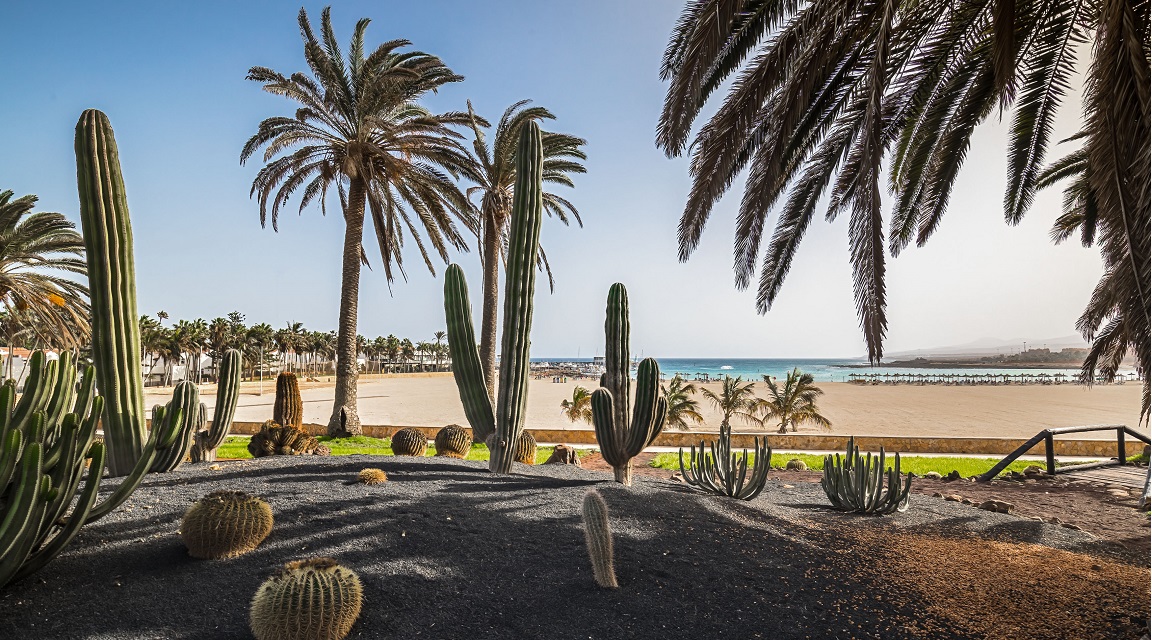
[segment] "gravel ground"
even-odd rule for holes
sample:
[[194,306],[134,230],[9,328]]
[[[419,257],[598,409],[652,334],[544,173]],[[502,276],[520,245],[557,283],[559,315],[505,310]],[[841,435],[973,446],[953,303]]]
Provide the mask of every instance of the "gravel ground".
[[[219,471],[191,464],[174,473],[150,476],[126,506],[84,530],[67,551],[33,577],[0,591],[0,638],[246,638],[248,603],[259,584],[285,561],[319,555],[332,556],[358,573],[365,584],[365,606],[352,638],[971,638],[1137,638],[1149,624],[1149,568],[1120,547],[1083,532],[916,495],[908,512],[878,519],[831,512],[818,485],[775,482],[755,501],[741,502],[704,494],[670,481],[639,477],[632,489],[616,485],[604,473],[565,466],[517,466],[514,476],[488,475],[484,463],[444,459],[344,456],[223,462]],[[271,536],[255,552],[231,561],[197,561],[188,557],[178,535],[181,515],[196,498],[216,489],[240,489],[269,501],[277,519]],[[578,506],[588,488],[599,488],[611,509],[619,590],[607,591],[595,587],[584,546]],[[351,482],[360,468],[383,467],[391,480],[371,488]]]

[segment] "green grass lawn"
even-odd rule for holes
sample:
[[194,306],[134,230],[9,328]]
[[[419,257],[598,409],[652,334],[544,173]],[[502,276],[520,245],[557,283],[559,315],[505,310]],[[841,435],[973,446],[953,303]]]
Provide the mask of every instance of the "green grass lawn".
[[[332,449],[332,455],[368,454],[373,455],[394,455],[390,445],[390,439],[381,439],[364,436],[357,436],[346,438],[333,438],[319,435],[318,440]],[[231,436],[226,438],[217,451],[218,459],[247,459],[252,457],[246,448],[250,438]],[[474,444],[465,459],[485,461],[489,459],[489,451],[484,444]],[[540,446],[536,453],[536,464],[543,464],[550,456],[554,447]],[[431,446],[425,451],[425,456],[433,456],[436,450]],[[587,455],[588,450],[578,450],[578,455],[582,456]]]
[[[954,470],[958,471],[962,477],[968,477],[984,473],[993,467],[1001,458],[938,457],[930,456],[905,456],[901,455],[901,473],[912,472],[920,476],[932,471],[945,475]],[[804,461],[810,470],[823,470],[825,456],[816,454],[796,454],[774,453],[772,457],[772,467],[781,469],[788,461],[794,458]],[[678,453],[664,453],[656,456],[651,463],[652,467],[679,471]],[[1004,470],[1022,472],[1026,467],[1037,464],[1044,466],[1041,462],[1016,460]],[[886,456],[886,466],[891,467],[894,459],[890,456]],[[749,454],[750,462],[754,460],[754,456]]]

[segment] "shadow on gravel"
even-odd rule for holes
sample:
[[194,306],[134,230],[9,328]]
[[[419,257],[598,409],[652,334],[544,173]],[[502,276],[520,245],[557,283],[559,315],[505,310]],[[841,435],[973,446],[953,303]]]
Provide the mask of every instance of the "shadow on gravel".
[[[775,504],[767,494],[750,503],[709,496],[666,482],[639,481],[630,490],[581,469],[540,469],[505,477],[470,472],[467,465],[381,459],[259,467],[237,473],[185,470],[147,483],[132,500],[155,508],[117,513],[84,531],[68,551],[31,579],[0,592],[0,637],[73,638],[247,638],[247,607],[259,584],[283,562],[326,554],[358,572],[364,584],[365,608],[351,638],[575,638],[956,638],[964,635],[948,621],[928,612],[916,594],[893,589],[884,571],[856,553],[851,538],[822,516],[795,523],[780,514],[813,514],[815,504]],[[176,533],[181,513],[194,498],[216,488],[243,489],[266,497],[277,520],[272,534],[255,552],[227,562],[188,559]],[[592,580],[580,517],[580,503],[589,486],[597,488],[610,506],[619,590],[600,590]],[[383,467],[392,479],[378,486],[348,485],[344,482],[365,466]],[[931,528],[945,531],[960,524],[944,519]]]

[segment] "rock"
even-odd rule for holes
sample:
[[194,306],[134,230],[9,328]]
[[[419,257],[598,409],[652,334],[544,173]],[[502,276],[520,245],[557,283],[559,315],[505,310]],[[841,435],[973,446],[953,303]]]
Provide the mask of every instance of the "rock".
[[1129,489],[1129,496],[1134,497],[1140,498],[1143,494],[1143,489]]
[[794,488],[794,485],[784,484],[782,485],[782,489],[789,489]]
[[989,499],[977,505],[978,508],[998,513],[1003,513],[1007,514],[1012,512],[1015,508],[1013,504],[995,499]]
[[937,492],[932,494],[932,497],[937,498],[944,498],[944,495],[941,493]]
[[1058,517],[1054,517],[1049,517],[1044,519],[1044,521],[1050,524],[1059,525],[1063,523]]
[[976,503],[972,500],[967,498],[964,498],[961,502],[962,504],[969,505],[973,505]]
[[331,456],[331,449],[326,445],[320,444],[314,449],[313,454],[319,456]]
[[1069,529],[1077,531],[1082,531],[1081,527],[1069,522],[1064,522],[1059,526]]
[[955,494],[944,496],[945,501],[957,502],[961,502],[963,500],[962,496]]
[[569,464],[577,466],[581,466],[580,460],[576,449],[565,444],[558,444],[555,448],[550,456],[545,462],[545,464]]
[[1090,567],[1092,571],[1102,571],[1103,569],[1102,565],[1098,564],[1094,564]]
[[221,470],[222,466],[219,464],[213,464],[208,467],[209,470]]
[[807,465],[804,461],[795,458],[790,460],[786,464],[785,469],[791,471],[805,471],[809,469]]
[[1023,473],[1026,475],[1036,475],[1044,473],[1045,471],[1044,467],[1034,464],[1025,468]]
[[[682,473],[676,472],[670,476],[670,480],[674,482],[681,483],[685,482]],[[544,464],[552,463],[551,458]],[[558,462],[553,464],[559,464]]]
[[923,477],[926,479],[940,480],[943,476],[937,472],[932,471],[925,473]]
[[1114,496],[1119,497],[1126,498],[1130,497],[1129,491],[1124,489],[1109,489],[1108,493]]
[[956,470],[954,470],[948,474],[944,479],[944,480],[949,482],[961,479],[961,474]]

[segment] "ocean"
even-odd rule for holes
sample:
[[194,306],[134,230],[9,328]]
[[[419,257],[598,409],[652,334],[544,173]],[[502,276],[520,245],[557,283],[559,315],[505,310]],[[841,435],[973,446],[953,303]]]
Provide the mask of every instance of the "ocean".
[[[967,375],[983,374],[992,375],[1063,374],[1072,378],[1080,373],[1078,368],[1056,369],[981,368],[971,367],[939,368],[911,368],[880,366],[869,367],[866,360],[841,359],[707,358],[658,358],[662,375],[671,376],[677,373],[688,379],[707,376],[713,379],[727,375],[758,381],[765,375],[781,378],[794,368],[812,374],[817,381],[847,382],[850,374],[878,374]],[[533,362],[591,362],[590,358],[532,358]]]

